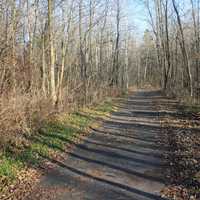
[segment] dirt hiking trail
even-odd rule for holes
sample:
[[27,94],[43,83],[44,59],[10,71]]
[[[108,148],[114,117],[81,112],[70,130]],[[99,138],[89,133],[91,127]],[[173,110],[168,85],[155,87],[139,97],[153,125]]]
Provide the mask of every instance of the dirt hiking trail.
[[162,132],[162,128],[159,119],[167,113],[159,111],[159,104],[167,104],[168,100],[163,97],[159,91],[144,91],[146,90],[133,93],[126,99],[121,99],[119,111],[113,113],[108,119],[104,121],[101,127],[92,130],[90,136],[85,138],[83,143],[77,145],[72,153],[71,152],[63,162],[53,161],[57,166],[44,176],[39,185],[27,199],[28,200],[42,199],[57,200],[155,200],[162,200],[159,194],[165,184],[164,172],[166,167],[162,160],[161,156],[164,149],[160,147],[159,142]]

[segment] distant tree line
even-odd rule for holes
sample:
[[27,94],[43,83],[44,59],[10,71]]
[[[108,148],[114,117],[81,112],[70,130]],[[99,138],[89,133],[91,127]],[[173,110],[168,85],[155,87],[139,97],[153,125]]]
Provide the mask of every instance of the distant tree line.
[[143,69],[144,79],[147,78],[146,73],[153,82],[157,81],[161,85],[164,90],[172,92],[177,95],[184,96],[190,96],[194,99],[198,100],[200,95],[200,22],[200,0],[194,0],[184,1],[180,0],[145,0],[144,4],[148,12],[148,20],[152,30],[147,30],[144,36],[144,40],[140,50],[146,53],[140,55],[145,57],[142,65]]
[[[6,134],[14,136],[20,132],[31,131],[40,124],[43,120],[53,113],[72,109],[101,100],[107,95],[111,95],[122,91],[126,91],[129,85],[129,78],[132,72],[131,61],[131,48],[133,42],[123,12],[123,2],[119,0],[9,0],[0,0],[0,111],[0,135],[7,139]],[[0,143],[4,143],[2,139]]]

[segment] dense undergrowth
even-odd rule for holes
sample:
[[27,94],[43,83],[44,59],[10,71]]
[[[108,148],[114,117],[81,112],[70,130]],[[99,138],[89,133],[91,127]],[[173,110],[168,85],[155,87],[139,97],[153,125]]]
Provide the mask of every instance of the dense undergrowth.
[[[78,139],[80,135],[84,133],[88,129],[91,124],[95,125],[95,120],[98,118],[102,119],[106,117],[111,112],[115,110],[116,108],[110,98],[103,103],[95,106],[90,107],[86,107],[70,114],[59,114],[50,119],[45,121],[39,129],[33,133],[20,135],[20,143],[18,144],[17,142],[8,144],[6,146],[0,153],[0,197],[3,198],[7,193],[14,192],[14,188],[18,188],[17,184],[24,183],[23,177],[25,172],[26,173],[31,169],[38,171],[37,169],[44,165],[45,158],[55,158],[60,157],[67,147],[69,145]],[[33,176],[37,176],[36,173],[38,172],[33,172]]]

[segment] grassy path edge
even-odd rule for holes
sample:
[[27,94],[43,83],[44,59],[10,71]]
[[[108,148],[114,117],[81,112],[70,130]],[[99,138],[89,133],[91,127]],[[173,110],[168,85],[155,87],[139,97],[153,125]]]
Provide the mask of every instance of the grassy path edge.
[[37,133],[29,135],[25,135],[23,139],[24,141],[24,147],[15,147],[13,150],[12,147],[5,152],[1,152],[0,157],[0,199],[11,199],[13,198],[18,199],[28,193],[40,179],[43,173],[43,169],[49,168],[45,158],[46,157],[57,159],[62,159],[63,152],[67,147],[68,151],[72,147],[71,143],[80,143],[82,139],[81,139],[86,133],[89,134],[89,127],[98,127],[101,123],[101,121],[107,118],[110,113],[117,110],[116,103],[113,98],[107,98],[103,103],[88,107],[83,108],[78,111],[72,113],[59,115],[55,116],[55,118],[48,121],[44,125]]

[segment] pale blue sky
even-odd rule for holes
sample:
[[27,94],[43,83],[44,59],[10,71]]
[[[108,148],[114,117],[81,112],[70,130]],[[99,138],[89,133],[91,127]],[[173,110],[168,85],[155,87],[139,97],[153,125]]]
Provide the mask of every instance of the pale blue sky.
[[[126,4],[125,8],[127,13],[129,24],[133,24],[135,25],[135,29],[134,30],[136,34],[137,37],[142,38],[143,34],[146,29],[151,29],[151,28],[147,20],[148,18],[149,20],[149,15],[147,10],[142,2],[144,1],[142,0],[125,0]],[[191,5],[190,0],[176,0],[178,6],[180,11],[181,17],[182,18],[189,21],[191,18],[191,13],[187,11],[191,9]],[[173,12],[173,10],[172,10],[168,12]],[[169,1],[170,3],[171,4],[171,1]],[[171,7],[173,6],[169,6]]]
[[141,0],[126,0],[126,10],[128,18],[129,25],[134,24],[135,27],[134,32],[135,33],[137,37],[141,38],[142,37],[145,30],[145,29],[149,28],[149,25],[147,21],[147,11],[144,6]]

